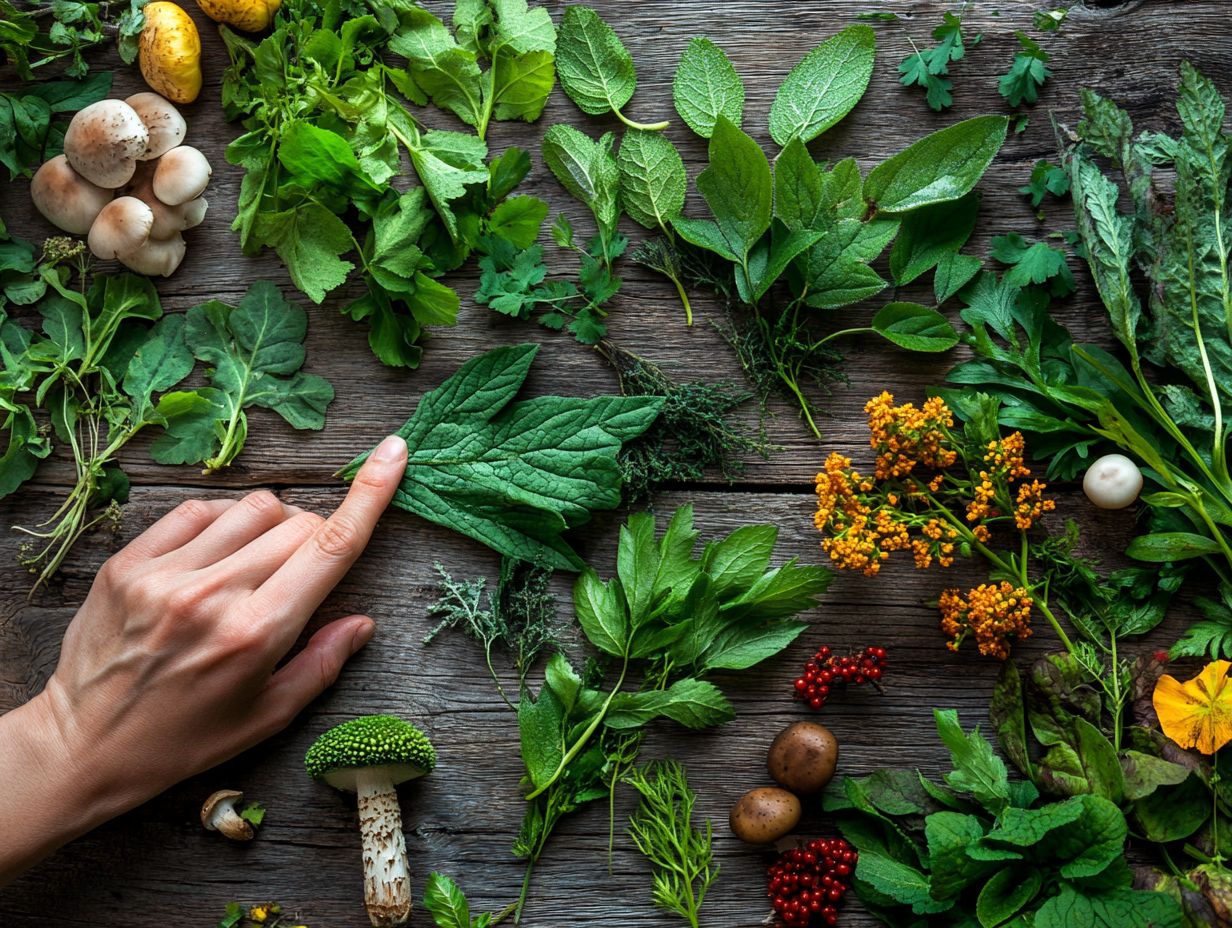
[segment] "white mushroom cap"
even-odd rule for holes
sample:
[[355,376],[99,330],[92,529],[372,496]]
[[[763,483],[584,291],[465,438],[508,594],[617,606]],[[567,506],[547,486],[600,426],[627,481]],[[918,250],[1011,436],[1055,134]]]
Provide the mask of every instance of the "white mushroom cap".
[[136,250],[148,240],[155,218],[150,207],[136,197],[123,196],[113,200],[102,209],[89,230],[88,243],[93,254],[100,259],[111,259]]
[[157,93],[147,91],[135,94],[125,99],[125,103],[132,107],[148,130],[149,140],[145,151],[137,157],[141,162],[156,159],[172,148],[180,145],[186,135],[187,127],[186,121],[173,104]]
[[47,220],[63,231],[79,235],[87,233],[98,214],[112,199],[114,192],[91,183],[74,170],[62,153],[44,163],[33,177],[30,189],[31,197],[35,207]]
[[131,270],[147,276],[171,276],[183,261],[186,253],[186,242],[178,232],[166,239],[149,238],[134,250],[118,254],[120,261]]
[[81,110],[72,118],[64,139],[64,152],[70,165],[81,175],[98,186],[114,189],[127,184],[135,169],[136,159],[144,153],[149,143],[149,131],[133,108],[122,100],[109,99],[95,102]]
[[149,237],[156,239],[166,239],[184,230],[197,226],[203,221],[207,208],[206,200],[199,197],[177,206],[168,206],[156,197],[153,190],[153,178],[158,161],[145,161],[140,163],[131,182],[124,190],[125,195],[137,197],[150,207],[155,218]]
[[173,206],[181,204],[200,196],[205,190],[212,172],[209,162],[197,148],[182,145],[167,152],[160,158],[152,182],[155,195],[164,203]]

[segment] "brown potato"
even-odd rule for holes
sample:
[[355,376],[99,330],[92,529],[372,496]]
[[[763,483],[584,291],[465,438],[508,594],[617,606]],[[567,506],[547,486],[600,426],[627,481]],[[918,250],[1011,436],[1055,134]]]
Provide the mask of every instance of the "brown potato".
[[730,828],[740,839],[753,844],[769,844],[791,832],[799,822],[802,810],[799,799],[791,793],[775,787],[763,787],[748,791],[737,802],[730,813]]
[[814,793],[824,788],[834,775],[839,753],[838,742],[832,733],[822,725],[811,722],[797,722],[784,729],[773,741],[768,753],[768,771],[773,779],[792,792],[801,796]]

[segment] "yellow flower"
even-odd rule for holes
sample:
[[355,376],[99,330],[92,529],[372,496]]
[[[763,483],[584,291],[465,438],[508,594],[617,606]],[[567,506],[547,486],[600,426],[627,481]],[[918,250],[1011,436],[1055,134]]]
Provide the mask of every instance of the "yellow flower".
[[249,911],[249,919],[254,922],[260,924],[264,924],[268,919],[270,912],[270,907],[268,903],[251,907]]
[[1159,678],[1153,694],[1153,704],[1164,734],[1183,748],[1195,748],[1205,755],[1213,755],[1232,739],[1232,683],[1227,676],[1232,663],[1221,660],[1210,663],[1195,677],[1182,684],[1167,673]]
[[967,635],[974,636],[980,654],[1003,660],[1008,658],[1010,650],[1007,639],[1011,637],[1021,640],[1031,637],[1030,616],[1033,599],[1028,590],[1003,581],[998,584],[983,584],[968,591],[965,596],[955,589],[946,589],[938,599],[942,618],[941,625],[943,632],[952,639],[946,646],[956,652]]

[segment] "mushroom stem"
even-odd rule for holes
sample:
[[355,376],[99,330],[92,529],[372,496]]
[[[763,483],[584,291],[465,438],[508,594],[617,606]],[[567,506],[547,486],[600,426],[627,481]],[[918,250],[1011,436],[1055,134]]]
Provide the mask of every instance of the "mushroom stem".
[[211,822],[213,828],[229,838],[236,840],[251,840],[254,835],[254,831],[250,823],[240,817],[232,804],[219,805]]
[[412,904],[408,860],[399,804],[395,788],[388,773],[379,769],[370,768],[356,770],[356,781],[364,866],[365,904],[372,925],[377,927],[402,925],[409,920]]

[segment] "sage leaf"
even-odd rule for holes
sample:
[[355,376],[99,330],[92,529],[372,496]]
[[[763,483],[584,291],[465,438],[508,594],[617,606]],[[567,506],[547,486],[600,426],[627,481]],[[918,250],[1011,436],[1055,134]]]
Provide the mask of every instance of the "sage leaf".
[[741,126],[745,99],[745,89],[742,81],[723,50],[705,37],[693,37],[679,61],[673,84],[673,99],[677,113],[695,134],[706,139],[711,138],[717,118],[722,116],[735,126]]
[[872,328],[885,339],[900,347],[911,351],[936,353],[947,351],[958,343],[958,334],[950,322],[939,312],[923,305],[909,302],[895,302],[887,305],[876,314],[872,322]]
[[785,146],[794,138],[809,142],[837,123],[851,111],[864,94],[871,78],[875,55],[875,34],[871,27],[861,24],[848,27],[812,50],[794,67],[778,90],[770,112],[769,126],[771,137],[779,146]]
[[587,115],[601,115],[608,112],[619,113],[632,97],[637,85],[636,69],[632,57],[612,28],[591,8],[575,5],[566,8],[558,33],[557,46],[557,68],[561,86],[577,106]]
[[668,230],[672,221],[681,215],[687,192],[687,177],[683,160],[672,142],[661,133],[642,130],[628,130],[624,135],[617,158],[620,174],[620,202],[625,212],[636,222],[646,228]]
[[979,116],[934,132],[872,169],[865,180],[864,195],[882,213],[902,213],[933,204],[959,199],[974,188],[1004,143],[1008,127],[1008,118],[1001,116]]
[[[548,396],[514,402],[538,349],[534,344],[497,348],[468,361],[439,387],[425,395],[399,433],[407,440],[410,450],[406,474],[392,504],[485,544],[502,554],[562,569],[579,569],[583,564],[561,533],[587,520],[592,511],[615,508],[620,502],[621,471],[616,459],[622,443],[642,434],[658,416],[662,398],[601,396],[589,399]],[[366,454],[345,467],[342,475],[352,479]]]

